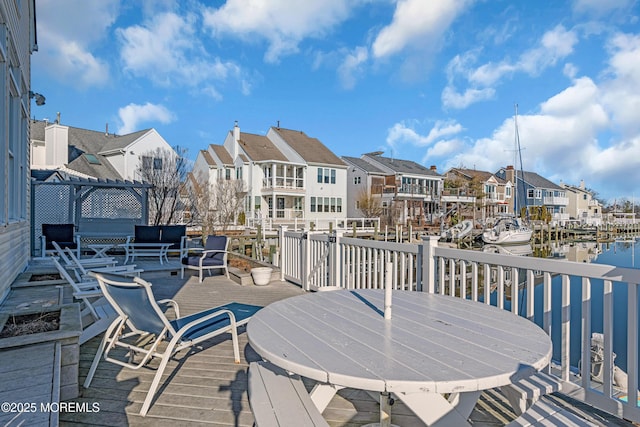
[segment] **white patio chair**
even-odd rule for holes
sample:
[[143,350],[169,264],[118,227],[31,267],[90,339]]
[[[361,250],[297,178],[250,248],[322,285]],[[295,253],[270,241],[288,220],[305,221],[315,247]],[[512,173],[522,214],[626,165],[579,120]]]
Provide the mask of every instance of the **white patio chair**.
[[[88,258],[82,259],[77,257],[77,254],[76,259],[84,266],[92,266],[96,267],[103,266],[113,266],[117,264],[117,261],[113,257],[99,258]],[[72,260],[69,258],[68,253],[62,248],[54,241],[50,242],[54,248],[55,252],[54,256],[58,256],[63,262],[65,267],[69,268],[73,268],[74,264]]]
[[90,279],[90,280],[96,280],[89,278],[89,272],[92,271],[97,272],[117,274],[125,276],[138,276],[145,270],[141,269],[136,269],[136,264],[123,265],[103,266],[99,264],[96,266],[89,265],[85,266],[75,255],[70,249],[66,248],[64,250],[72,263],[72,267],[79,281]]
[[[108,274],[92,273],[98,281],[105,297],[118,313],[118,317],[109,327],[98,349],[84,384],[85,389],[89,387],[103,353],[104,359],[115,364],[133,369],[138,369],[144,366],[154,357],[159,357],[161,361],[141,409],[140,415],[145,416],[149,409],[163,373],[172,356],[184,349],[193,347],[213,337],[227,332],[231,334],[235,362],[240,364],[240,358],[237,334],[237,328],[246,323],[262,307],[233,302],[180,318],[178,305],[172,300],[155,301],[150,283],[138,277],[130,279]],[[115,358],[109,354],[116,347],[126,348],[131,352],[143,355],[142,360],[136,364],[131,357],[126,361]],[[157,304],[161,302],[173,305],[177,319],[170,322]],[[129,338],[141,336],[152,337],[151,348],[140,347],[136,341]],[[160,353],[161,343],[167,342],[166,348]]]
[[[81,301],[81,320],[83,324],[83,330],[78,343],[82,344],[99,334],[105,331],[117,316],[115,311],[104,297],[97,281],[94,279],[76,282],[55,257],[51,257],[61,277],[71,285],[74,298]],[[91,321],[86,321],[90,315]]]

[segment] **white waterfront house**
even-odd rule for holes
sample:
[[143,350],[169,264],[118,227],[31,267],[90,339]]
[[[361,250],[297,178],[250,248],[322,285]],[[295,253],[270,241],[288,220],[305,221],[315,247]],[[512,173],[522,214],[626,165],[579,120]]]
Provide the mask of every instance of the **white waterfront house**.
[[328,226],[329,222],[342,221],[347,217],[346,203],[347,195],[347,166],[317,138],[310,137],[301,131],[272,127],[263,135],[241,132],[237,122],[233,129],[229,131],[222,145],[209,145],[206,150],[200,151],[195,161],[192,176],[200,184],[213,184],[218,180],[243,180],[246,189],[245,214],[249,225],[266,221],[270,224],[295,224],[302,226],[319,228]]
[[169,153],[176,153],[173,149],[155,129],[147,129],[123,135],[110,134],[106,128],[104,132],[84,129],[61,124],[59,116],[54,122],[31,120],[31,168],[37,170],[46,170],[62,172],[68,175],[100,179],[123,180],[140,180],[139,171],[140,166],[151,168],[162,169],[163,157],[158,155],[158,150],[165,150]]

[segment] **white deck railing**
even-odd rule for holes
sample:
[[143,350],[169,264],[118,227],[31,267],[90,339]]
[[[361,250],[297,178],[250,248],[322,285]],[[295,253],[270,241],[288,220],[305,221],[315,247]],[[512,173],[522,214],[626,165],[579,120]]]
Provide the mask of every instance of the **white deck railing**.
[[[497,254],[438,247],[436,237],[427,237],[422,243],[400,244],[342,237],[339,232],[332,235],[281,231],[280,236],[282,244],[281,259],[282,278],[298,283],[306,290],[327,286],[338,286],[350,289],[365,288],[382,288],[384,284],[384,266],[386,262],[393,262],[392,282],[395,289],[441,293],[494,305],[535,321],[551,336],[554,345],[553,370],[565,383],[563,392],[619,417],[639,422],[640,409],[634,402],[638,402],[639,350],[639,298],[640,270],[612,266]],[[604,335],[604,353],[602,383],[593,380],[591,374],[591,335],[594,331]],[[613,375],[615,365],[628,373],[625,384]]]

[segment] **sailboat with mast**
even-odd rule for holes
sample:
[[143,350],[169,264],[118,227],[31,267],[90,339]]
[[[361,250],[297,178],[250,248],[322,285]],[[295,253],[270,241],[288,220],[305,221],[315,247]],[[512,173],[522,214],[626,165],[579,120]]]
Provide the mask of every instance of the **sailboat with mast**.
[[[520,217],[519,219],[517,213],[519,204],[518,199],[519,189],[517,171],[516,172],[514,186],[514,211],[513,215],[506,215],[499,218],[492,228],[485,230],[482,235],[482,240],[488,244],[495,244],[500,245],[528,243],[531,239],[533,233],[532,229],[525,225]],[[515,108],[514,122],[515,126],[515,155],[519,161],[520,169],[520,180],[524,183],[524,176],[522,168],[522,159],[517,120],[518,112],[516,103]]]

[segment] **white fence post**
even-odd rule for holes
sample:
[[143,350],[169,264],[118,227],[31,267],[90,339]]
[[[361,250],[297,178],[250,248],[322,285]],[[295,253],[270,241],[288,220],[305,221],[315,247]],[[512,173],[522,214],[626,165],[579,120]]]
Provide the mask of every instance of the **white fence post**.
[[342,259],[341,251],[340,242],[343,232],[341,231],[334,230],[333,235],[329,237],[329,244],[331,245],[330,274],[330,285],[335,286],[342,286],[342,267],[341,269],[342,262],[341,257]]
[[[289,263],[285,265],[286,260],[285,257],[285,252],[284,248],[285,242],[285,234],[287,230],[287,226],[285,225],[280,226],[279,235],[280,257],[280,280],[283,281],[285,280],[285,267],[289,267]],[[288,261],[291,262],[291,260]]]
[[436,267],[435,258],[435,248],[437,247],[437,243],[440,237],[438,236],[422,236],[423,244],[421,272],[420,273],[422,277],[421,279],[422,289],[420,290],[430,293],[435,293],[435,265]]
[[301,262],[302,277],[301,285],[303,290],[308,291],[310,290],[309,281],[309,276],[311,268],[311,255],[309,233],[308,231],[303,231],[301,240],[302,252]]

